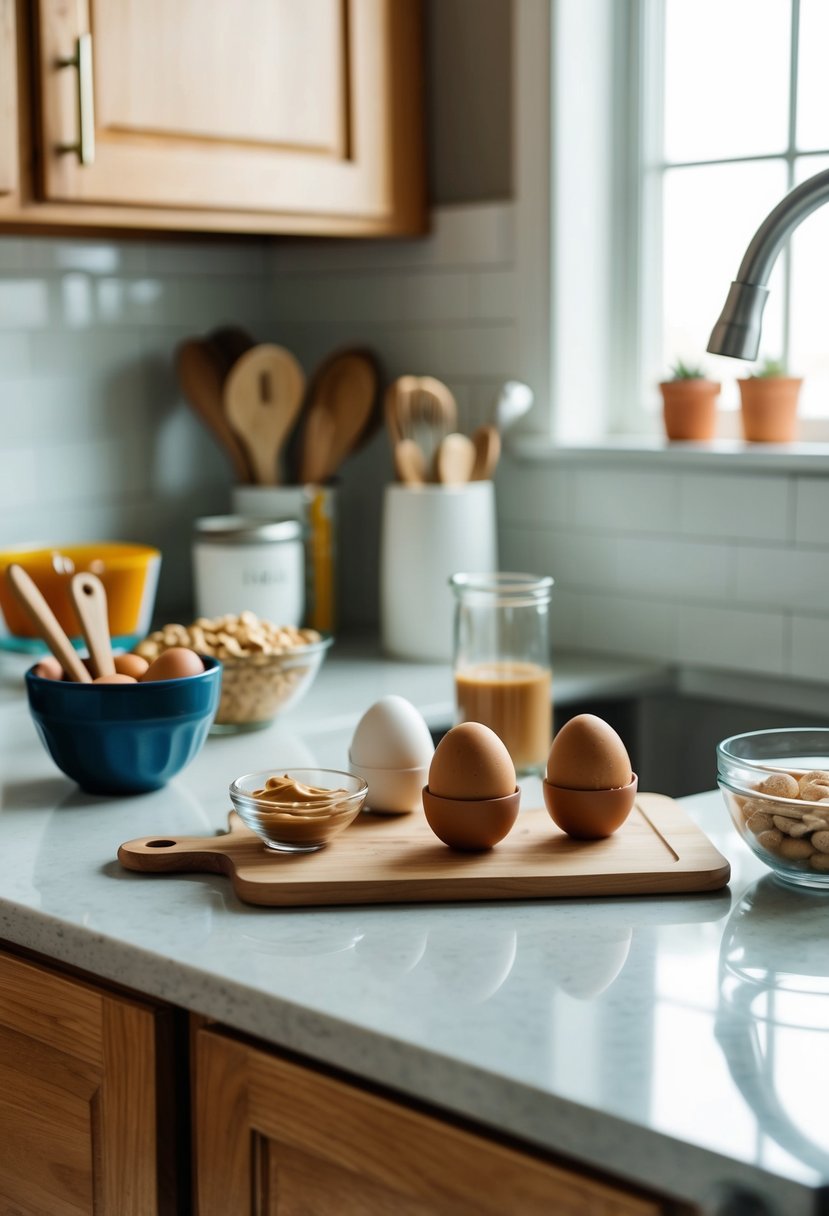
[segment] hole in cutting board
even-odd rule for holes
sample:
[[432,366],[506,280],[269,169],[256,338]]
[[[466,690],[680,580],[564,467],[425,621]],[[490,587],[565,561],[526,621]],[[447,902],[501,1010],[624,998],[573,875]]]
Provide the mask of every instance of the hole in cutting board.
[[175,845],[175,841],[167,839],[158,839],[147,842],[147,847],[154,848],[161,848],[172,847]]

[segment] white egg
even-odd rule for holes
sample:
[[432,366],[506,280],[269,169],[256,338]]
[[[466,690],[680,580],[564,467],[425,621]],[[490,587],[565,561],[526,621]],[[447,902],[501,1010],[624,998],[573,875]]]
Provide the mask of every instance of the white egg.
[[397,695],[388,695],[373,704],[362,716],[353,735],[349,756],[352,764],[378,769],[411,769],[429,765],[435,749],[429,729],[422,715],[407,699]]

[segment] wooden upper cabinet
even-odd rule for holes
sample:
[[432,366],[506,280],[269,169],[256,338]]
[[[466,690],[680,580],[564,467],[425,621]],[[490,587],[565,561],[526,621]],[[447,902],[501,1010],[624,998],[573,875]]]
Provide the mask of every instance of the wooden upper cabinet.
[[155,0],[36,0],[34,85],[39,96],[39,170],[35,191],[45,203],[254,214],[280,218],[273,231],[420,232],[424,221],[420,0]]
[[110,994],[5,953],[0,953],[0,1213],[21,1216],[172,1216],[176,1209],[172,1127],[163,1112],[172,1110],[172,1097],[158,1091],[171,1083],[171,1060],[167,1058],[162,1023],[170,1015],[138,1002]]
[[0,196],[8,195],[15,190],[17,183],[16,74],[16,47],[13,0],[0,0]]
[[195,1166],[199,1216],[343,1216],[503,1216],[508,1212],[526,1216],[662,1216],[668,1207],[657,1200],[507,1147],[406,1106],[300,1066],[216,1031],[203,1029],[196,1033],[195,1078]]

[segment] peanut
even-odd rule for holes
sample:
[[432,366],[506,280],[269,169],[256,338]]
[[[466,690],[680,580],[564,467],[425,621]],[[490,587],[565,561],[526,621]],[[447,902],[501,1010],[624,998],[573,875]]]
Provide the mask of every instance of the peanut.
[[221,698],[215,721],[220,724],[250,724],[269,720],[289,698],[307,673],[307,666],[287,658],[296,650],[298,661],[302,649],[321,640],[321,635],[312,629],[275,625],[246,610],[237,616],[230,614],[211,619],[199,617],[188,627],[178,624],[169,624],[151,634],[135,647],[135,652],[151,661],[171,646],[184,645],[202,654],[220,658],[224,663]]

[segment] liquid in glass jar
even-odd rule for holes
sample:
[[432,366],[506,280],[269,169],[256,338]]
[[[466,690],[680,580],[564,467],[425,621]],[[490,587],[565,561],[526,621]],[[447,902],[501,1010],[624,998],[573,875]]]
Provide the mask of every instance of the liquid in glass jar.
[[456,597],[454,663],[454,673],[458,721],[478,721],[490,727],[505,742],[518,774],[543,773],[552,739],[552,674],[549,639],[549,605],[553,580],[545,575],[507,574],[455,574],[449,582]]

